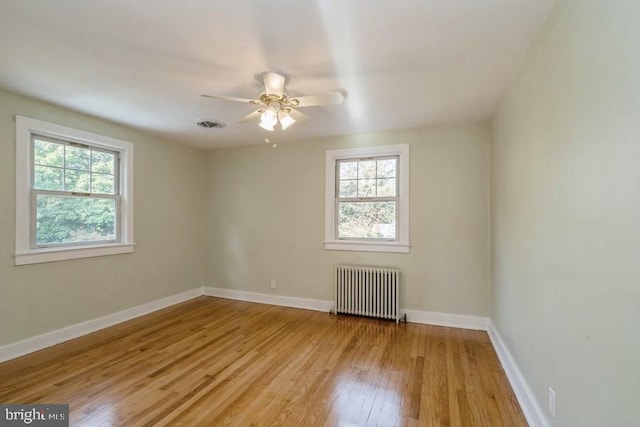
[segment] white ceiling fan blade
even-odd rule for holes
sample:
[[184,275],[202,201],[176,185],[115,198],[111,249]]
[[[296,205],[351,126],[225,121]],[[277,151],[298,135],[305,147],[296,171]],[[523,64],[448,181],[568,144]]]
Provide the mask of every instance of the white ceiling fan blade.
[[344,101],[344,97],[340,92],[331,93],[320,95],[304,96],[300,97],[296,97],[291,100],[291,103],[297,107],[303,107],[340,104]]
[[219,95],[213,95],[203,94],[200,96],[207,98],[218,99],[238,102],[247,103],[255,105],[262,103],[258,100],[250,99],[234,97]]
[[277,73],[273,72],[266,72],[263,76],[264,84],[265,88],[265,92],[270,95],[276,95],[280,97],[284,94],[285,77]]
[[259,117],[264,111],[264,109],[259,109],[247,115],[238,121],[238,123],[245,123],[253,120]]
[[289,114],[295,121],[300,122],[305,122],[310,120],[309,116],[299,111],[292,109],[287,109],[287,110]]

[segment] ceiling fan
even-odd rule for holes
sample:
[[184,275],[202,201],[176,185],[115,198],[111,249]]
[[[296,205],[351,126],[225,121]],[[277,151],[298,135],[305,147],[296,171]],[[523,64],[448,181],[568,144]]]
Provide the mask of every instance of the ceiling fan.
[[213,95],[203,94],[202,97],[233,101],[259,106],[257,110],[242,118],[238,123],[245,123],[260,117],[259,126],[268,131],[274,131],[274,128],[278,123],[283,131],[296,122],[310,120],[309,116],[294,109],[304,107],[341,104],[345,97],[338,92],[316,95],[296,97],[289,97],[285,90],[285,77],[275,72],[263,72],[264,90],[257,99],[249,99],[219,95]]

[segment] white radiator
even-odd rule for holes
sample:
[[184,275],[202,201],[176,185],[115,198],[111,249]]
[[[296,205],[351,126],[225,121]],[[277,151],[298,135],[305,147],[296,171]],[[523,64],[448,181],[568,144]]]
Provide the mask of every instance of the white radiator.
[[399,281],[400,273],[399,269],[366,266],[337,265],[335,273],[335,314],[341,313],[389,319],[393,319],[398,323],[401,318],[399,307]]

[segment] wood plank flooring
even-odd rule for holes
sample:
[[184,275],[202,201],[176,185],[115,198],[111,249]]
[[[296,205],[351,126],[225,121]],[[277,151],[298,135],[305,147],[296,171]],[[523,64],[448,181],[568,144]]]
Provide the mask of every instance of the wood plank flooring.
[[0,403],[70,403],[71,426],[277,426],[527,426],[526,422],[485,332],[414,324],[399,324],[383,321],[206,297],[202,297],[0,365]]

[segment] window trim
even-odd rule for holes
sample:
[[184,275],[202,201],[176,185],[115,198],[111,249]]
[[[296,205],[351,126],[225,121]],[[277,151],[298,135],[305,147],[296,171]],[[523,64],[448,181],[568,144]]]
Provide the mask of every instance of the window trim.
[[[389,145],[331,150],[326,150],[325,167],[325,236],[324,245],[326,250],[337,250],[383,252],[408,253],[410,249],[409,234],[409,143]],[[382,157],[384,156],[398,156],[398,195],[399,201],[397,206],[398,214],[398,234],[396,240],[366,239],[338,239],[336,233],[336,164],[338,160],[355,159],[366,157]]]
[[[117,254],[132,253],[134,249],[134,228],[133,177],[134,145],[129,142],[22,116],[16,114],[16,219],[14,265],[22,265]],[[120,192],[120,209],[118,218],[120,227],[119,242],[88,243],[32,248],[30,244],[32,215],[31,209],[32,203],[31,183],[33,175],[32,135],[88,145],[96,148],[119,152],[120,161],[118,181]]]

